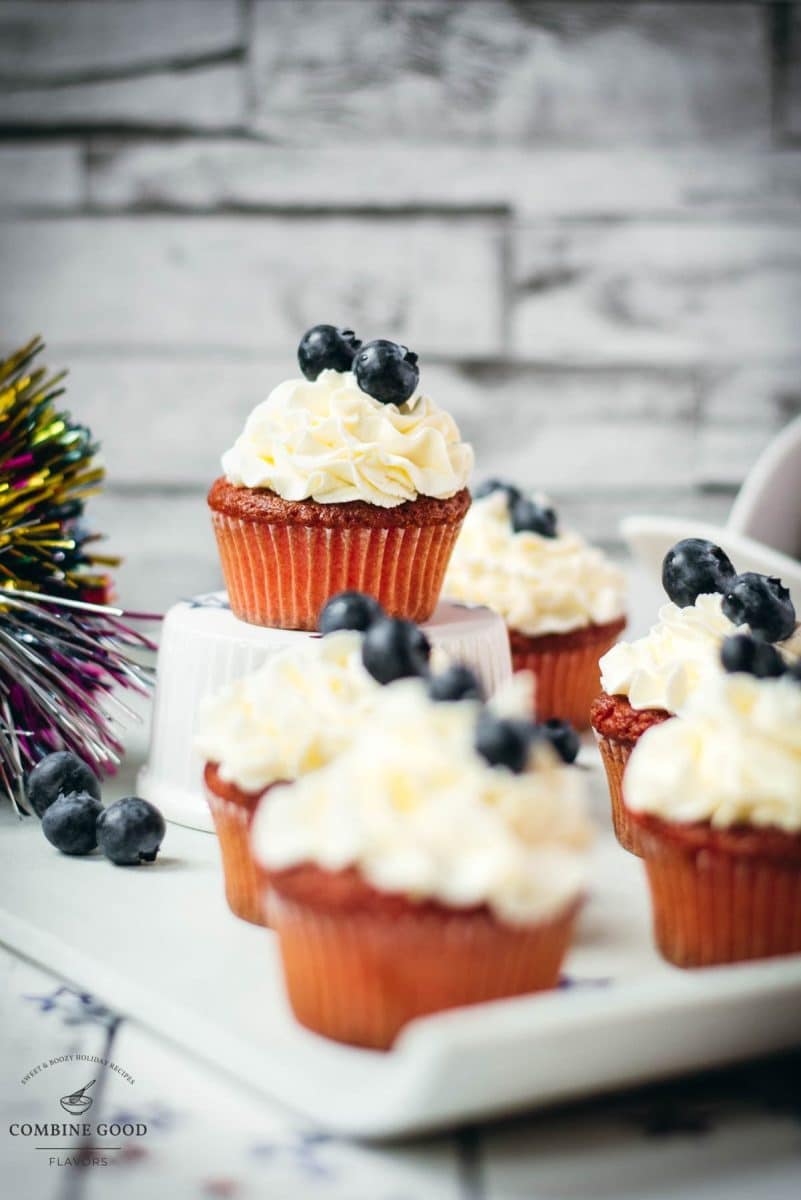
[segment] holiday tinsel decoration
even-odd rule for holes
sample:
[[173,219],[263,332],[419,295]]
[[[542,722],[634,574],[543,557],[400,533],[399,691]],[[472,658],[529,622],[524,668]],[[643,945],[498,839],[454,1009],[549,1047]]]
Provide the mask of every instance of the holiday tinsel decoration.
[[147,618],[148,614],[127,614],[109,604],[110,579],[105,570],[119,561],[93,549],[99,539],[82,524],[85,500],[101,488],[104,472],[93,460],[98,448],[88,429],[78,424],[55,403],[63,393],[62,375],[48,377],[47,368],[32,365],[43,344],[38,337],[0,363],[0,787],[17,805],[25,772],[43,755],[62,748],[71,749],[98,770],[113,770],[122,755],[116,722],[133,714],[118,696],[120,685],[147,692],[151,671],[129,655],[132,650],[155,647],[121,618]]

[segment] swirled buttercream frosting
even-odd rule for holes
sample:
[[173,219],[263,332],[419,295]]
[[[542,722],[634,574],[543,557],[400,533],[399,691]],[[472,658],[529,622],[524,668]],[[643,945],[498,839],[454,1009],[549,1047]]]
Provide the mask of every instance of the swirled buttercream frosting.
[[257,812],[251,837],[255,853],[267,868],[277,870],[308,862],[332,871],[354,867],[377,889],[419,900],[430,898],[455,908],[486,904],[503,920],[526,923],[555,915],[580,896],[586,882],[586,848],[592,832],[585,813],[582,772],[560,764],[546,744],[534,749],[530,769],[516,775],[504,767],[490,767],[473,746],[479,702],[432,702],[418,679],[389,684],[359,735],[335,761],[288,788],[278,786]]
[[[630,642],[619,642],[600,659],[602,688],[609,694],[626,696],[634,709],[657,708],[673,713],[681,712],[691,696],[704,682],[721,674],[720,649],[724,637],[749,630],[747,626],[735,626],[722,611],[722,595],[716,593],[699,595],[694,604],[682,608],[669,601],[659,610],[658,621],[646,636]],[[776,644],[786,661],[793,662],[801,653],[801,633],[797,631],[789,640]]]
[[348,743],[381,689],[361,663],[361,633],[340,630],[323,638],[307,638],[300,647],[290,647],[271,656],[258,670],[228,685],[201,705],[195,744],[203,759],[217,764],[221,778],[249,792],[259,791],[278,780],[293,780],[324,765]]
[[359,388],[352,373],[326,369],[313,381],[298,377],[279,384],[248,416],[243,432],[222,458],[223,475],[234,486],[270,489],[287,501],[310,499],[322,503],[361,501],[387,508],[424,496],[439,499],[450,498],[466,486],[473,464],[473,449],[461,440],[455,420],[426,395],[418,392],[403,405],[383,404]]
[[789,677],[759,679],[746,673],[722,674],[705,682],[691,698],[681,716],[647,730],[637,743],[625,769],[624,792],[627,806],[670,821],[684,823],[706,821],[716,828],[743,825],[777,828],[792,833],[801,832],[801,683]]
[[456,543],[445,579],[444,594],[462,602],[489,606],[503,616],[508,627],[528,636],[567,632],[594,624],[603,625],[620,617],[624,611],[625,577],[599,550],[570,530],[551,538],[530,530],[515,532],[511,525],[507,495],[499,489],[473,502]]

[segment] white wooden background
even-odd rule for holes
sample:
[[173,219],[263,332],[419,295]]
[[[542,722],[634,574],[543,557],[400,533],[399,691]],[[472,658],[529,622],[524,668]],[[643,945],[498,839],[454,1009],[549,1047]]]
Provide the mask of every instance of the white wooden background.
[[71,367],[70,408],[102,437],[109,474],[107,495],[94,503],[94,518],[128,559],[120,577],[123,601],[155,607],[219,579],[202,496],[252,404],[292,370],[298,332],[320,320],[354,324],[364,335],[395,334],[421,352],[425,385],[453,412],[477,447],[480,473],[502,471],[550,490],[569,520],[610,545],[623,512],[648,510],[722,518],[745,471],[772,432],[801,408],[801,3],[541,3],[500,0],[0,0],[0,342],[4,350],[41,330],[51,365]]

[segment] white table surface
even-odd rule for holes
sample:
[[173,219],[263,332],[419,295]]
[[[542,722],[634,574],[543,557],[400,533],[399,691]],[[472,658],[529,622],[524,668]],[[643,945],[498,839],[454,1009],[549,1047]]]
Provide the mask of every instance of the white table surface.
[[[204,1197],[359,1200],[631,1200],[796,1200],[801,1193],[801,1052],[555,1110],[405,1143],[363,1146],[330,1137],[184,1054],[132,1022],[104,1009],[60,979],[0,946],[0,1043],[3,1069],[0,1084],[0,1136],[3,1195],[19,1200],[114,1200]],[[49,1154],[35,1151],[32,1140],[9,1136],[9,1122],[69,1119],[56,1108],[44,1111],[20,1081],[34,1062],[73,1052],[114,1060],[137,1079],[134,1087],[110,1069],[99,1067],[91,1119],[147,1121],[148,1134],[139,1144],[125,1140],[112,1165],[84,1170],[49,1164]],[[130,789],[144,752],[144,732],[133,732],[125,770],[106,794],[109,799]],[[635,575],[633,628],[642,629],[652,617],[659,593]]]

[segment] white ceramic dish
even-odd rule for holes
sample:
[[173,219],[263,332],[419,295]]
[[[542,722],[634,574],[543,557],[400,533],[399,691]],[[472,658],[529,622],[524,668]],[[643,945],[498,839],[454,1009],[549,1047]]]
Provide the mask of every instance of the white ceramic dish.
[[[0,856],[3,862],[3,900],[0,909],[0,940],[209,1062],[337,1132],[360,1137],[395,1136],[563,1100],[776,1050],[801,1040],[801,957],[686,973],[663,964],[652,947],[642,863],[620,849],[607,828],[595,851],[595,882],[565,974],[571,985],[552,993],[453,1011],[409,1025],[389,1054],[347,1048],[308,1033],[295,1023],[285,1001],[274,935],[233,918],[224,904],[216,841],[201,832],[171,825],[160,862],[153,869],[117,869],[100,859],[71,859],[50,848],[33,819],[20,825],[7,809],[0,814]],[[595,807],[605,815],[609,802],[594,746],[583,750],[592,774]]]
[[801,613],[801,417],[785,427],[763,452],[749,473],[735,501],[726,524],[720,527],[684,518],[638,515],[626,518],[620,523],[623,537],[640,560],[659,578],[664,555],[675,542],[688,537],[706,538],[722,546],[740,572],[750,570],[779,577],[790,589],[796,609]]
[[749,473],[733,505],[727,524],[733,532],[742,534],[796,560],[801,559],[801,416],[788,424],[766,448]]

